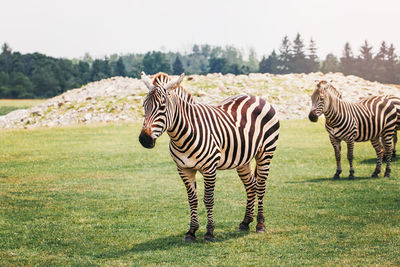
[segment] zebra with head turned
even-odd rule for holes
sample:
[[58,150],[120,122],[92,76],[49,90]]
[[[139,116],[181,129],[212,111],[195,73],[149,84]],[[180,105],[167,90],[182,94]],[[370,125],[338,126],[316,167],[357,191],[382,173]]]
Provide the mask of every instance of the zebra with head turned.
[[[263,209],[263,201],[266,180],[270,169],[270,163],[276,149],[280,124],[273,107],[264,100],[258,97],[246,95],[235,96],[226,100],[218,105],[206,105],[195,102],[192,96],[182,88],[183,74],[175,80],[170,80],[167,74],[157,73],[152,82],[142,71],[142,79],[149,91],[144,100],[145,117],[142,130],[139,137],[140,143],[147,148],[153,148],[158,137],[166,131],[170,137],[170,153],[177,166],[178,172],[186,187],[189,201],[191,218],[189,231],[185,235],[185,241],[191,241],[195,239],[195,232],[199,228],[198,213],[198,202],[195,175],[198,170],[204,177],[204,201],[207,212],[207,231],[204,237],[204,241],[214,241],[214,233],[213,209],[214,201],[214,188],[216,177],[216,170],[220,170],[236,168],[239,176],[244,184],[247,195],[247,204],[244,218],[239,226],[239,230],[248,230],[253,218],[256,195],[258,199],[258,210],[256,232],[265,232]],[[251,169],[251,161],[254,157],[256,161],[256,168],[253,176]]]
[[350,166],[350,172],[349,179],[354,179],[353,154],[354,142],[366,141],[370,140],[377,153],[377,161],[375,170],[371,177],[377,177],[381,170],[383,155],[382,143],[385,150],[385,154],[387,159],[387,164],[384,176],[389,178],[391,169],[390,164],[392,156],[392,141],[395,131],[397,118],[396,109],[391,101],[388,101],[387,96],[378,96],[366,98],[355,103],[344,101],[340,92],[329,83],[325,81],[321,81],[317,85],[311,97],[312,103],[312,107],[309,114],[309,118],[312,122],[316,122],[321,114],[324,114],[326,121],[325,126],[336,155],[337,169],[333,179],[339,179],[342,171],[341,164],[341,140],[347,142],[348,151],[347,156]]

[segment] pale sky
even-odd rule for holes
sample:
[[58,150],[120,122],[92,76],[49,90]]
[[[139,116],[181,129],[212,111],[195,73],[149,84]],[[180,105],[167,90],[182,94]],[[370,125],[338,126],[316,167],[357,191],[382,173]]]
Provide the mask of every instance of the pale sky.
[[298,31],[307,45],[311,37],[316,41],[321,58],[331,52],[340,57],[345,42],[349,41],[356,55],[361,44],[367,39],[376,51],[383,40],[394,44],[399,55],[400,49],[400,1],[396,0],[277,0],[248,0],[244,1],[232,0],[203,0],[199,1],[161,0],[107,0],[3,0],[1,4],[0,27],[0,44],[7,42],[13,50],[23,53],[39,52],[53,57],[80,58],[87,52],[96,57],[118,53],[141,53],[153,50],[174,51],[185,51],[194,44],[229,45],[245,49],[254,48],[259,57],[279,48],[283,36],[287,34],[292,41]]

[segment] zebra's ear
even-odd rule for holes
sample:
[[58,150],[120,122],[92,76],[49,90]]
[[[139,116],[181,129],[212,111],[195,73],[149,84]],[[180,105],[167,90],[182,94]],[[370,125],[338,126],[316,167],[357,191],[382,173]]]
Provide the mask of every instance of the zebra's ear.
[[178,78],[167,83],[165,87],[166,90],[172,90],[178,87],[183,80],[184,76],[184,73],[182,73]]
[[149,77],[142,71],[141,74],[141,78],[144,83],[149,90],[153,89],[154,86],[153,86],[151,81]]

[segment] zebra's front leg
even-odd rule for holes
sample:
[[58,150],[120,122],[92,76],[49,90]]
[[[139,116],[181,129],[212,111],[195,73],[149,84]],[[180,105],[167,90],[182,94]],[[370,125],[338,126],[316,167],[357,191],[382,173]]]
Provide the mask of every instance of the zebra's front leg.
[[[371,176],[372,178],[376,178],[381,171],[381,167],[383,159],[383,153],[384,155],[383,149],[380,138],[377,138],[370,141],[376,152],[377,158],[377,160],[376,167],[374,171]],[[383,138],[382,141],[383,142],[384,142]]]
[[217,169],[213,168],[211,170],[203,171],[202,172],[202,173],[204,177],[204,184],[205,188],[204,193],[204,199],[203,199],[207,212],[207,231],[204,237],[204,241],[207,242],[213,242],[214,240],[214,234],[213,234],[215,226],[214,225],[213,217],[214,195],[214,191],[216,174],[216,170]]
[[196,237],[195,234],[199,227],[198,212],[198,201],[196,189],[196,182],[195,180],[196,170],[190,169],[182,169],[178,167],[178,172],[182,179],[186,187],[188,197],[188,201],[190,206],[190,212],[191,216],[190,227],[189,231],[185,234],[184,241],[189,242],[194,241]]
[[352,139],[348,141],[347,142],[347,156],[349,163],[350,168],[349,175],[348,179],[351,180],[355,179],[354,178],[353,157],[354,145],[354,140]]
[[340,174],[342,173],[341,162],[341,141],[338,139],[330,135],[330,140],[332,145],[334,149],[337,166],[337,168],[336,172],[333,177],[333,179],[340,179]]
[[238,174],[244,185],[246,191],[247,197],[247,202],[246,209],[243,221],[240,223],[239,227],[239,231],[248,231],[249,229],[249,224],[253,221],[255,201],[256,195],[256,181],[254,177],[251,172],[251,167],[250,163],[243,166],[238,167],[237,170]]

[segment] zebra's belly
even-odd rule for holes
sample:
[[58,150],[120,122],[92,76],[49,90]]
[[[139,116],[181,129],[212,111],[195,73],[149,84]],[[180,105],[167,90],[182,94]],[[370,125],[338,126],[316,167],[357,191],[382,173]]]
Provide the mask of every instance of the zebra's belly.
[[181,153],[174,151],[171,155],[174,160],[179,167],[189,169],[204,170],[209,168],[213,166],[220,170],[233,169],[244,165],[249,163],[255,156],[256,151],[247,153],[243,153],[239,150],[234,159],[230,152],[224,151],[201,155],[193,155],[189,158],[187,153]]
[[210,154],[204,153],[206,154],[196,154],[192,155],[189,157],[188,153],[183,153],[176,151],[171,151],[170,149],[171,155],[171,156],[177,165],[178,166],[185,169],[205,170],[217,164],[218,164],[221,154],[218,152]]
[[240,150],[238,150],[237,149],[235,157],[233,154],[226,151],[221,151],[221,157],[217,165],[217,169],[220,170],[233,169],[244,165],[249,163],[255,156],[257,149],[254,151],[247,151],[247,153],[244,152]]
[[197,166],[199,162],[197,161],[193,158],[189,158],[184,155],[180,155],[179,157],[172,157],[178,166],[182,168],[193,169],[197,169],[200,167],[198,166]]

